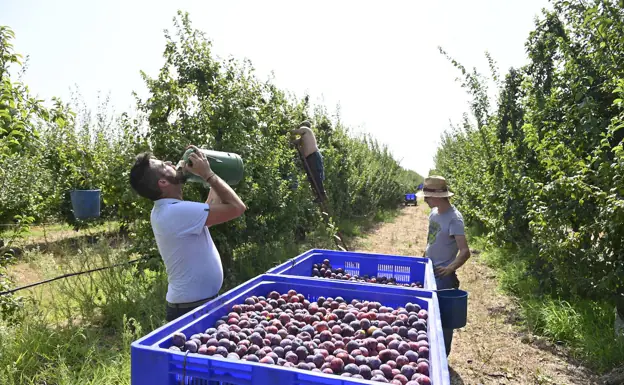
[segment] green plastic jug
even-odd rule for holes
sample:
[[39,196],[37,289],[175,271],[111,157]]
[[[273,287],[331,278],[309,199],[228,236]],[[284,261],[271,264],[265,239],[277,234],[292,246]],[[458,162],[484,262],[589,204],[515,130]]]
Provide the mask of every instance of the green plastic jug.
[[[211,168],[218,176],[231,186],[238,184],[243,179],[244,165],[242,159],[238,154],[227,152],[223,152],[204,149],[199,149],[209,161]],[[192,182],[201,183],[208,187],[208,183],[200,177],[191,173],[187,173],[188,178],[187,181]],[[192,163],[189,159],[190,154],[195,150],[191,149],[186,150],[183,156],[183,161],[189,165]]]

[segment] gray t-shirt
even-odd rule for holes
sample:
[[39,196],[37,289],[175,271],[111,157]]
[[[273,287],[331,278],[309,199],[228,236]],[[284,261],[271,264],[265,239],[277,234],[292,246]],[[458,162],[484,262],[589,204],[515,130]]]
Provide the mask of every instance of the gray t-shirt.
[[429,218],[429,225],[427,245],[425,256],[431,259],[435,267],[440,266],[447,266],[455,260],[459,250],[454,235],[465,235],[463,215],[453,206],[445,212],[439,215],[437,207],[432,209]]

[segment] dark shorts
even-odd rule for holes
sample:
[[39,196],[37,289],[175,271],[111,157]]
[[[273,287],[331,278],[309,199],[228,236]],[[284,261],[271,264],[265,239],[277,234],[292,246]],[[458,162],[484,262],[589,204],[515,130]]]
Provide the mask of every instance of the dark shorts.
[[[314,183],[311,179],[309,183],[317,184],[321,198],[325,199],[324,198],[326,194],[323,182],[325,179],[324,171],[323,158],[320,152],[316,151],[306,157],[306,162],[310,168],[311,176],[314,180]],[[310,178],[310,174],[308,177]]]
[[324,168],[323,157],[319,151],[316,151],[308,156],[306,159],[310,167],[317,172],[321,181],[325,181]]
[[460,285],[460,282],[455,272],[454,273],[448,276],[444,277],[436,277],[436,281],[437,289],[449,289],[453,288],[458,289]]
[[217,297],[215,296],[194,302],[174,304],[167,302],[166,309],[166,321],[170,322],[184,315],[198,307]]

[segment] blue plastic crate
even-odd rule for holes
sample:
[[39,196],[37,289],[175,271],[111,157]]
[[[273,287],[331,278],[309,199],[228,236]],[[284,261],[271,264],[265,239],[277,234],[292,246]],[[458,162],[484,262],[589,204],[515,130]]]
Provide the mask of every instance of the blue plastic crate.
[[412,193],[408,194],[405,194],[405,200],[408,201],[415,201],[416,199],[416,194]]
[[409,289],[395,286],[369,285],[333,280],[318,281],[313,279],[265,274],[244,283],[208,303],[154,331],[131,344],[131,384],[136,385],[231,385],[262,385],[269,384],[292,385],[306,385],[325,384],[329,385],[374,384],[372,381],[360,380],[296,369],[243,361],[235,361],[220,357],[170,351],[171,337],[174,332],[181,332],[188,336],[197,333],[202,332],[211,327],[224,315],[230,312],[233,305],[242,303],[246,297],[254,295],[265,296],[272,290],[284,293],[292,289],[305,296],[308,300],[313,301],[320,296],[341,296],[347,301],[354,299],[376,301],[385,306],[397,307],[403,306],[408,302],[417,303],[429,312],[428,333],[430,348],[430,377],[434,385],[450,385],[449,375],[436,294],[430,291]]
[[[282,264],[267,271],[267,273],[307,277],[311,277],[312,269],[314,264],[320,264],[325,259],[329,259],[332,267],[342,268],[351,275],[385,276],[395,278],[398,283],[422,283],[424,289],[433,290],[437,288],[431,260],[428,258],[412,256],[400,256],[359,252],[353,252],[318,249],[312,249]],[[328,278],[312,277],[319,280],[326,280]]]

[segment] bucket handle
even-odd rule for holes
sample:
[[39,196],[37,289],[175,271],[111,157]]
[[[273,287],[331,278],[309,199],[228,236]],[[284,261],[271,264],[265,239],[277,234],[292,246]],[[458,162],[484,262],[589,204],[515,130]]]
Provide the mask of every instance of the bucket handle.
[[207,155],[205,155],[207,159],[208,158],[211,159],[218,163],[222,163],[223,161],[217,158]]
[[448,288],[446,289],[440,289],[432,290],[432,291],[437,293],[438,292],[444,291],[459,290],[456,288]]

